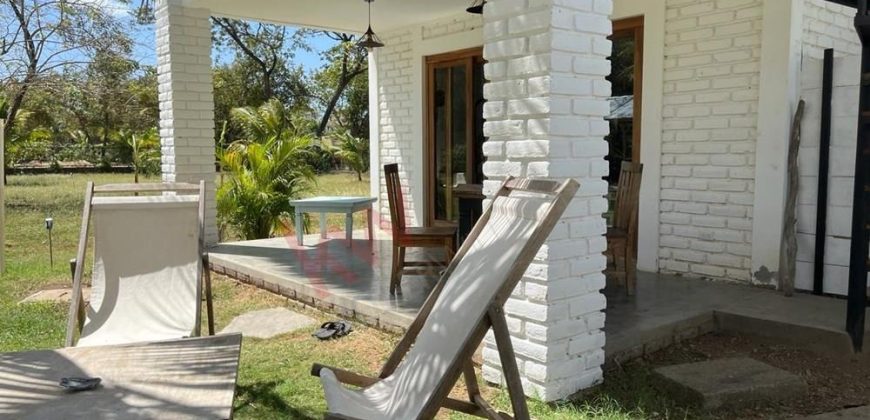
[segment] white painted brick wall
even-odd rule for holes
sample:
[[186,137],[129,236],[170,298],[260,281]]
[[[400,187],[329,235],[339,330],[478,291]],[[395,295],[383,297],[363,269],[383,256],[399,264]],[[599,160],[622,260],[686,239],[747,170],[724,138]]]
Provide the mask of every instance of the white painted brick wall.
[[[607,207],[606,161],[607,145],[603,138],[610,130],[603,117],[609,113],[610,84],[603,78],[609,74],[610,32],[611,0],[538,1],[534,0],[492,0],[487,3],[484,14],[484,54],[487,83],[483,89],[486,100],[484,130],[488,138],[484,148],[485,194],[491,195],[507,175],[565,178],[570,177],[580,180],[582,188],[506,305],[515,349],[526,392],[548,401],[563,398],[602,381],[605,298],[600,292],[605,283],[603,274],[606,224],[602,216]],[[484,356],[483,377],[490,382],[501,382],[502,377],[492,337],[488,337]]]
[[[386,45],[377,52],[379,115],[380,151],[381,165],[398,163],[405,201],[406,216],[409,224],[418,224],[413,215],[415,208],[423,203],[415,203],[411,196],[412,184],[410,180],[413,173],[423,169],[413,167],[413,158],[414,142],[422,142],[422,139],[413,138],[412,132],[414,101],[422,99],[412,97],[412,27],[382,35],[382,40]],[[380,178],[380,196],[379,203],[382,228],[389,228],[389,205],[382,168],[373,168],[373,173],[377,173]]]
[[207,185],[206,238],[209,243],[217,243],[215,192],[214,112],[213,85],[211,67],[211,25],[209,20],[210,10],[184,7],[179,0],[159,0],[156,9],[156,32],[161,149],[162,177],[165,182],[199,182],[204,179]]
[[455,16],[427,23],[421,26],[421,31],[422,39],[427,40],[454,34],[473,31],[473,30],[482,26],[482,18],[478,15],[466,13],[462,13]]
[[[859,92],[860,56],[847,56],[834,59],[834,88],[832,98],[832,122],[829,170],[824,277],[824,293],[847,295],[852,212]],[[800,188],[798,197],[797,220],[798,243],[796,287],[805,290],[813,290],[813,281],[818,182],[818,169],[820,137],[822,61],[805,56],[802,67],[802,97],[806,102],[806,110],[802,123],[802,136],[799,156]]]
[[855,9],[832,3],[825,0],[804,0],[803,45],[803,51],[804,55],[812,58],[821,59],[826,48],[834,48],[836,57],[856,55],[860,54],[860,43],[853,25],[853,21],[855,14]]
[[660,270],[707,278],[749,282],[750,270],[755,154],[760,67],[762,17],[762,0],[667,0],[663,113],[660,248]]

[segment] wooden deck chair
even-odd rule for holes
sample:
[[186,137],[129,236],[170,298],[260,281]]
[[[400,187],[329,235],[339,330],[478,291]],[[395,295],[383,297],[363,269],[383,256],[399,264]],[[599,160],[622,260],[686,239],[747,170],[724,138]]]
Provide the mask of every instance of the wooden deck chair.
[[[154,184],[119,184],[96,186],[89,181],[86,190],[77,258],[71,261],[73,285],[65,343],[67,347],[117,344],[180,338],[200,335],[202,293],[205,287],[209,334],[214,333],[210,278],[204,236],[205,184],[162,183]],[[91,218],[93,222],[94,259],[90,302],[86,309],[82,297],[83,276]],[[159,195],[139,195],[150,193],[163,193]]]
[[[529,419],[529,414],[503,310],[504,304],[578,189],[576,181],[570,180],[560,183],[548,180],[508,179],[497,192],[489,207],[479,220],[377,377],[367,377],[340,369],[314,364],[312,374],[320,377],[328,407],[327,419],[431,419],[442,407],[481,417],[507,420],[508,415],[496,412],[482,397],[479,391],[471,358],[489,328],[493,329],[513,410],[517,419]],[[468,395],[467,401],[447,397],[460,376],[464,374]],[[341,384],[356,386],[362,389],[348,388]]]

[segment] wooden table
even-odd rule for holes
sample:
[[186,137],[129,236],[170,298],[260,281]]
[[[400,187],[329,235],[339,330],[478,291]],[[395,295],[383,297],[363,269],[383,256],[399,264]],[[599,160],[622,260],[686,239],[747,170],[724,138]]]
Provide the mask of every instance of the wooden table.
[[326,239],[326,213],[345,213],[346,227],[346,238],[348,242],[348,246],[352,246],[353,213],[364,210],[367,214],[368,240],[373,240],[373,220],[372,205],[378,199],[367,197],[339,197],[320,196],[316,197],[298,200],[291,200],[290,204],[295,207],[295,220],[297,240],[298,245],[303,245],[303,213],[320,213],[320,228],[321,238]]
[[[226,419],[231,417],[242,337],[238,334],[223,335],[157,342],[111,346],[82,347],[0,354],[0,418],[33,419],[60,418],[92,419],[109,418],[167,418],[178,419],[199,418]],[[102,384],[94,390],[69,393],[57,385],[62,377],[101,377]]]

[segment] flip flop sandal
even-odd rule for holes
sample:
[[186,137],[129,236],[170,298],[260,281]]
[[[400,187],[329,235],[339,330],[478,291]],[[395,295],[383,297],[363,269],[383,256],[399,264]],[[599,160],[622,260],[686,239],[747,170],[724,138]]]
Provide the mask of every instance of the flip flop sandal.
[[86,377],[64,377],[59,381],[59,385],[69,392],[77,392],[90,390],[98,387],[101,382],[101,378],[97,377],[92,378]]
[[348,322],[344,321],[338,321],[337,323],[339,327],[339,328],[334,337],[335,338],[339,338],[347,335],[354,330],[353,329],[352,325]]
[[341,328],[338,323],[330,321],[322,324],[320,328],[311,335],[321,340],[327,340],[333,338],[339,330]]

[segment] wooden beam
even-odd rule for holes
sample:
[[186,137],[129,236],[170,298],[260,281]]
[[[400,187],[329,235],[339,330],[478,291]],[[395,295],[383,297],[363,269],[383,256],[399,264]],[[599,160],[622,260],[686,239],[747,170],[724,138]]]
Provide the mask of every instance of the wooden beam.
[[86,188],[82,216],[82,222],[77,252],[76,263],[74,269],[67,328],[65,342],[65,347],[71,347],[75,344],[76,334],[80,332],[78,328],[80,324],[78,318],[79,313],[78,309],[82,299],[82,280],[86,258],[86,252],[88,243],[89,225],[92,199],[94,191],[94,182],[88,181]]

